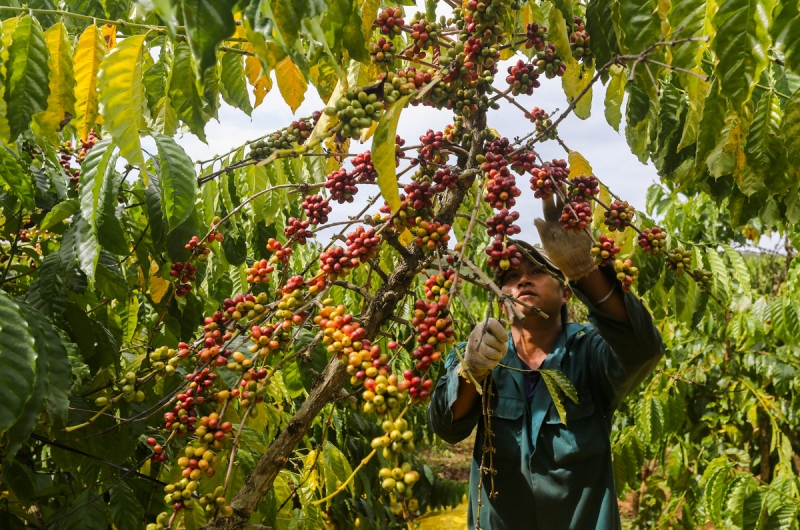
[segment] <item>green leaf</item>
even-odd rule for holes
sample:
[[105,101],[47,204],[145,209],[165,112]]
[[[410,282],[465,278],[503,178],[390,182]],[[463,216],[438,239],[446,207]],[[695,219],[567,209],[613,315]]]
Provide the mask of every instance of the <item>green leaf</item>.
[[88,153],[82,167],[79,192],[82,217],[91,225],[94,236],[98,241],[102,240],[104,246],[108,246],[110,251],[120,254],[126,253],[128,249],[120,223],[114,214],[114,208],[116,201],[116,193],[113,194],[110,216],[107,207],[109,188],[114,188],[115,171],[111,162],[115,148],[110,137],[97,143]]
[[138,530],[141,526],[141,522],[144,516],[144,510],[138,501],[133,490],[123,481],[110,490],[110,513],[115,526],[119,530]]
[[36,375],[36,361],[38,356],[32,332],[19,306],[6,292],[0,290],[0,434],[13,425],[23,412],[25,404],[32,397]]
[[306,8],[308,7],[306,2],[295,2],[292,0],[272,0],[272,14],[285,43],[289,47],[293,46],[295,42],[298,38],[301,24],[306,15]]
[[49,94],[46,111],[34,115],[34,120],[38,123],[43,135],[53,143],[57,143],[58,133],[75,115],[75,79],[73,69],[71,42],[66,28],[63,22],[58,22],[47,30],[44,34],[49,51]]
[[70,507],[70,511],[77,510],[61,523],[64,530],[107,530],[108,526],[107,515],[107,507],[95,487],[89,487],[83,491],[80,495],[76,496]]
[[783,143],[783,148],[787,155],[789,164],[796,170],[800,172],[800,150],[794,148],[800,140],[800,88],[790,96],[785,106],[782,126],[781,131],[781,136]]
[[185,152],[173,139],[156,132],[153,136],[159,151],[161,195],[162,209],[165,214],[169,233],[185,221],[191,213],[194,206],[198,190],[198,185],[193,162]]
[[222,97],[228,104],[241,110],[249,116],[252,114],[253,108],[250,101],[245,80],[244,65],[244,60],[240,54],[230,52],[226,52],[221,55],[221,73],[220,86]]
[[111,158],[102,177],[102,184],[99,191],[98,209],[96,213],[95,222],[98,241],[105,249],[118,255],[128,254],[129,246],[125,236],[125,232],[116,212],[120,188],[124,179],[124,174],[117,172],[116,167],[119,155],[115,153]]
[[609,62],[613,54],[619,52],[619,48],[612,18],[612,5],[616,0],[594,0],[589,2],[586,8],[586,27],[587,31],[591,37],[591,48],[598,65],[604,65]]
[[49,53],[44,35],[38,21],[30,15],[23,15],[19,20],[14,30],[6,64],[5,97],[7,117],[10,129],[10,140],[14,140],[23,132],[27,130],[34,114],[46,110],[50,87],[48,80],[49,69],[48,62]]
[[[344,483],[352,473],[351,467],[341,450],[327,440],[321,455],[327,467],[332,473],[327,473],[325,477],[326,485],[326,489],[330,494],[338,487],[337,483]],[[352,481],[350,485],[351,492],[355,492],[355,487]]]
[[729,299],[730,293],[729,273],[726,265],[715,248],[709,248],[707,255],[714,279],[713,292],[721,301],[725,302]]
[[236,27],[232,11],[237,2],[233,0],[181,0],[180,4],[186,29],[186,36],[193,55],[198,65],[198,78],[202,78],[202,73],[208,68],[216,65],[216,48],[223,40],[233,36]]
[[[671,3],[668,19],[670,26],[675,29],[683,28],[681,32],[675,35],[676,40],[688,36],[697,37],[703,36],[706,24],[706,9],[711,9],[708,2],[701,0],[683,0]],[[671,64],[677,67],[691,70],[698,65],[704,49],[709,45],[705,42],[699,41],[691,41],[677,44],[671,48],[672,58]]]
[[698,168],[705,168],[708,155],[714,148],[720,136],[720,132],[725,124],[727,113],[727,103],[725,99],[719,92],[719,81],[716,77],[712,83],[702,109],[702,114],[698,125],[697,146],[695,158],[695,166]]
[[[143,57],[146,34],[128,36],[116,45],[104,58],[98,76],[99,94],[101,109],[104,119],[104,129],[109,133],[120,150],[123,157],[132,165],[141,168],[145,165],[140,140],[140,132],[147,128],[143,113],[144,102],[143,69]],[[142,172],[143,177],[147,183],[146,173]]]
[[767,32],[772,20],[772,12],[778,0],[727,0],[720,3],[718,10],[712,19],[712,23],[716,29],[716,34],[711,46],[717,58],[715,73],[719,79],[721,94],[729,98],[736,112],[752,94],[753,84],[757,82],[768,63],[767,51],[771,43]]
[[552,399],[557,412],[562,423],[567,427],[567,414],[560,392],[560,387],[551,374],[540,371],[542,378],[545,382]]
[[51,211],[47,213],[40,226],[40,230],[47,230],[51,228],[72,215],[79,209],[80,204],[78,199],[72,198],[55,205]]
[[[579,96],[581,96],[576,105],[574,111],[575,115],[580,119],[584,120],[589,118],[591,112],[592,90],[590,84],[594,75],[594,67],[587,67],[577,62],[574,62],[567,65],[564,75],[562,77],[562,87],[568,100],[571,104]],[[585,92],[586,87],[590,87]]]
[[[95,269],[99,255],[100,247],[90,222],[82,217],[82,213],[80,210],[73,215],[73,220],[72,225],[69,230],[72,239],[73,251],[77,258],[81,269],[92,282],[95,276]],[[62,249],[67,237],[66,232],[62,242]]]
[[626,115],[627,121],[627,127],[635,127],[646,118],[650,107],[650,100],[645,91],[640,88],[637,84],[628,84],[629,92]]
[[209,118],[204,111],[204,106],[202,98],[198,91],[192,62],[192,57],[188,45],[181,42],[175,49],[169,88],[169,97],[178,117],[201,141],[206,142],[204,127]]
[[744,293],[749,293],[751,289],[751,280],[749,271],[745,262],[740,253],[724,243],[722,246],[731,263],[740,287]]
[[773,41],[773,49],[784,57],[784,65],[796,73],[800,73],[800,6],[797,2],[787,1],[785,2],[780,2],[776,9],[774,16],[774,21],[770,29],[770,35]]
[[574,403],[579,404],[578,394],[576,389],[564,373],[558,370],[540,370],[540,373],[546,372],[549,377],[553,380],[564,395]]
[[76,114],[73,123],[77,130],[78,137],[85,140],[95,125],[99,112],[99,97],[97,89],[99,69],[106,52],[106,44],[101,32],[95,24],[87,26],[82,34],[75,49],[73,58],[76,87],[76,101],[75,106]]
[[644,396],[639,402],[636,408],[636,425],[641,439],[645,446],[649,446],[653,445],[659,441],[663,430],[664,416],[660,401],[653,396]]
[[621,105],[623,100],[627,78],[625,68],[619,65],[613,65],[610,69],[610,80],[606,88],[605,101],[605,116],[608,123],[618,132],[622,117],[621,110]]
[[29,176],[24,173],[22,168],[17,160],[8,150],[5,146],[0,145],[0,184],[4,183],[9,186],[11,193],[18,197],[23,207],[28,211],[32,211],[35,207],[35,192],[32,180]]
[[373,139],[372,159],[374,168],[378,174],[377,180],[382,195],[394,213],[400,208],[400,199],[397,184],[395,157],[395,140],[397,126],[401,112],[411,96],[404,96],[395,102],[382,116],[375,131]]
[[657,1],[653,0],[624,0],[611,3],[612,19],[621,52],[628,54],[638,54],[659,40],[661,35],[660,26],[660,19],[657,13]]
[[767,178],[779,170],[782,147],[780,135],[782,113],[778,97],[773,91],[766,91],[762,96],[755,111],[746,142],[745,152],[748,165],[759,175],[763,178]]
[[[560,9],[550,9],[548,16],[548,30],[547,34],[548,38],[555,46],[562,60],[569,69],[569,65],[576,65],[577,61],[572,54],[569,44],[569,37],[567,23],[567,18],[570,15],[565,15]],[[570,26],[573,20],[569,18]]]
[[756,490],[745,499],[742,510],[743,517],[742,522],[742,530],[760,530],[763,528],[764,520],[767,504],[767,493],[762,490]]
[[[249,193],[253,195],[270,187],[269,175],[266,166],[251,165],[245,169],[245,177],[248,183]],[[251,202],[254,222],[259,222],[265,220],[265,214],[267,207],[268,196],[275,193],[271,192],[257,197]]]

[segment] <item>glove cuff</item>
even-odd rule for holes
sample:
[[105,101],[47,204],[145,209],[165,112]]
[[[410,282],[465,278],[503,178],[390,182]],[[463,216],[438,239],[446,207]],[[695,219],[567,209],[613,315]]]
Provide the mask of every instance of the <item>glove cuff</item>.
[[598,269],[598,267],[593,260],[581,263],[570,263],[569,266],[562,268],[562,271],[569,281],[575,282],[590,275],[593,272]]

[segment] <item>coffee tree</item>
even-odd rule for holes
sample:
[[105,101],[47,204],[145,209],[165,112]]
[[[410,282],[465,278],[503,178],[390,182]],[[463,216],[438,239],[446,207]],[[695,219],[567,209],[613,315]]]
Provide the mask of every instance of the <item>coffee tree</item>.
[[[433,439],[425,420],[425,407],[446,355],[480,320],[521,304],[498,290],[497,273],[520,264],[516,202],[523,193],[563,201],[563,228],[593,234],[595,261],[614,267],[624,288],[643,297],[663,332],[668,351],[664,363],[617,414],[613,445],[618,494],[631,500],[634,526],[692,528],[707,521],[729,528],[797,528],[800,500],[798,477],[798,271],[793,258],[800,208],[795,142],[800,135],[800,13],[795,2],[594,0],[585,2],[503,0],[427,1],[419,14],[406,2],[372,0],[116,1],[0,6],[0,175],[2,179],[0,245],[0,422],[3,488],[0,519],[7,528],[231,528],[403,527],[430,509],[459,504],[464,487],[437,477],[416,450]],[[655,165],[661,178],[642,213],[608,187],[557,129],[565,119],[589,119],[593,87],[605,83],[605,118],[618,131],[624,112],[626,137],[634,155]],[[296,111],[311,83],[326,106],[221,156],[193,163],[174,136],[186,130],[205,141],[205,128],[224,102],[249,115],[273,87],[273,77],[285,102]],[[453,117],[443,131],[420,130],[419,141],[397,137],[397,124],[408,104]],[[509,139],[487,122],[487,111],[502,104],[532,124],[527,135]],[[570,105],[559,113],[537,107],[535,94],[542,83],[560,83]],[[745,256],[739,249],[764,232],[787,243],[782,256]],[[561,417],[575,390],[560,372],[542,373]],[[334,223],[328,217],[361,193],[362,211]],[[564,159],[545,160],[536,150],[543,141],[563,146]],[[350,153],[357,141],[371,142],[368,152]],[[326,228],[336,228],[330,241],[315,238]],[[491,475],[491,450],[483,465]]]

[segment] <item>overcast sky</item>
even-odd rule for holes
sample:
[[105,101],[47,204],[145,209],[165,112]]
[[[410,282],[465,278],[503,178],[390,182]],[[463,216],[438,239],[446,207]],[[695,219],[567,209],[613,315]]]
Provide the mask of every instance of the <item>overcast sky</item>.
[[[630,151],[622,131],[618,134],[606,121],[604,115],[604,87],[598,82],[594,88],[591,117],[583,122],[572,114],[558,126],[559,134],[569,148],[583,154],[592,166],[597,177],[637,209],[644,210],[646,190],[658,178],[654,166],[641,164]],[[250,140],[286,126],[296,117],[307,116],[324,106],[313,85],[309,84],[303,104],[294,115],[282,98],[275,82],[271,91],[250,118],[242,112],[224,104],[219,113],[220,123],[213,121],[206,125],[207,146],[189,132],[179,141],[194,160],[208,159],[214,153],[223,153]],[[416,145],[420,135],[430,129],[441,131],[454,119],[451,111],[419,106],[406,108],[399,119],[398,133],[410,145]],[[488,111],[488,125],[510,139],[529,133],[534,127],[516,107],[501,99],[501,109]],[[541,76],[541,88],[535,89],[532,96],[518,96],[516,100],[527,109],[537,106],[549,112],[568,108],[559,77],[549,80]],[[515,207],[520,213],[521,238],[538,243],[538,235],[532,223],[534,218],[541,215],[541,204],[530,189],[527,175],[517,176],[517,185],[523,191]],[[349,205],[334,204],[331,221],[341,220],[360,211],[369,195],[378,191],[375,186],[364,186],[356,197],[356,201]],[[543,159],[566,158],[566,153],[556,142],[550,141],[536,146]],[[524,56],[520,56],[501,63],[495,86],[502,89],[507,88],[504,79],[508,66]],[[349,152],[358,152],[370,148],[371,139],[364,146],[353,142]],[[407,8],[409,20],[414,13]],[[408,182],[409,172],[401,179]]]

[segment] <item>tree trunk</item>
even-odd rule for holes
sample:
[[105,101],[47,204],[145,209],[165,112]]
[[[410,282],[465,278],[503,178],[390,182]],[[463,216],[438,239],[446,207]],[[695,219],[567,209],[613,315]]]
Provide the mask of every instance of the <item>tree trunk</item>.
[[770,474],[771,472],[770,463],[771,427],[767,413],[759,411],[760,453],[760,467],[759,478],[765,483],[769,483]]

